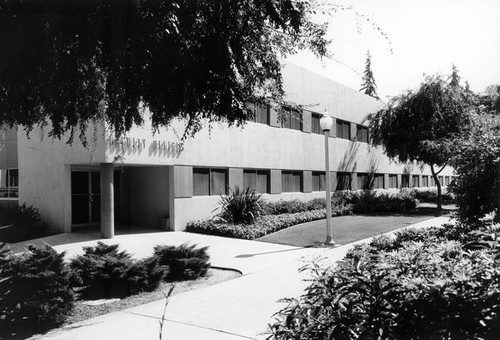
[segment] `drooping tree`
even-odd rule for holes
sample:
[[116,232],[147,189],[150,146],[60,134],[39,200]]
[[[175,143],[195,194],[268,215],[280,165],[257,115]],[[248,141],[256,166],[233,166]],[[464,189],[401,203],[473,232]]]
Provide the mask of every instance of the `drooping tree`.
[[438,179],[438,175],[448,163],[452,154],[452,145],[447,141],[459,132],[469,118],[469,112],[473,106],[473,97],[460,86],[452,86],[440,76],[428,77],[418,90],[408,92],[396,97],[392,98],[384,108],[368,116],[371,135],[374,143],[382,145],[389,157],[395,158],[401,162],[416,162],[426,164],[430,167],[431,172],[437,186],[438,196],[438,209],[442,209],[441,198],[441,184]]
[[5,0],[0,3],[0,118],[0,124],[21,124],[28,130],[37,125],[51,124],[50,134],[59,138],[69,131],[71,142],[76,131],[84,131],[90,120],[105,120],[117,135],[127,132],[133,124],[140,124],[144,119],[142,107],[150,109],[153,129],[166,126],[177,116],[187,120],[186,136],[200,130],[203,119],[240,124],[248,118],[244,106],[247,101],[262,100],[269,97],[279,99],[283,94],[279,57],[294,53],[301,49],[309,49],[319,56],[327,55],[326,24],[318,24],[312,21],[310,15],[320,6],[313,0],[208,0],[202,1],[180,0],[169,1],[147,0],[79,0],[71,1],[49,0]]
[[371,67],[371,57],[370,52],[368,49],[367,52],[365,63],[365,68],[363,73],[362,82],[361,86],[360,91],[374,98],[379,99],[378,94],[377,96],[376,88],[377,88]]

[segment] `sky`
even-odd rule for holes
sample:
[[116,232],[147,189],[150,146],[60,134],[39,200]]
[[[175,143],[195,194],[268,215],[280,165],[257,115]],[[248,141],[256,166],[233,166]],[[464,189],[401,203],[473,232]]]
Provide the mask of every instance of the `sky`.
[[[500,0],[327,0],[332,2],[353,6],[354,11],[342,11],[332,15],[318,16],[316,21],[330,21],[328,36],[332,41],[330,48],[333,58],[320,61],[309,52],[302,52],[287,59],[287,60],[353,88],[359,91],[367,50],[370,50],[373,72],[380,98],[384,100],[415,88],[424,80],[424,75],[432,75],[438,73],[450,75],[453,63],[457,66],[463,85],[466,79],[473,91],[482,92],[490,84],[500,84]],[[387,35],[387,39],[374,28],[371,23],[376,24]]]

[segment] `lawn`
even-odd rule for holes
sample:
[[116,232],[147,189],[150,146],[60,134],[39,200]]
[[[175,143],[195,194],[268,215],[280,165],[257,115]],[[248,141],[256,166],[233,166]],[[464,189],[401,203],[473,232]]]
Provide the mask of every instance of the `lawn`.
[[[374,236],[426,220],[437,216],[435,208],[422,207],[414,211],[402,213],[384,214],[374,214],[341,216],[332,218],[333,236],[336,243],[341,245],[357,241],[365,238]],[[284,229],[257,239],[259,241],[304,247],[319,246],[324,243],[326,236],[326,220],[323,219],[301,224]]]

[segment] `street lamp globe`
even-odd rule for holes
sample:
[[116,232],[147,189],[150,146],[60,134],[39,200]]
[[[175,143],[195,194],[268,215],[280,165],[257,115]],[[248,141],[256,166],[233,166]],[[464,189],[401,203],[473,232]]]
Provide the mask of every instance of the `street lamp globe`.
[[323,131],[327,131],[331,130],[333,123],[333,118],[329,115],[327,110],[325,108],[323,115],[320,120],[320,126]]

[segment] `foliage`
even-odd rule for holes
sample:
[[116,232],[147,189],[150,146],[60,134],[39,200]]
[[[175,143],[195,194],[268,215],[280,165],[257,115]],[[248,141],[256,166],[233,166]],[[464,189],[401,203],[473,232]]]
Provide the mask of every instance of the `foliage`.
[[[407,241],[385,251],[385,246],[379,247],[390,242],[387,237],[369,245],[359,246],[333,269],[322,269],[317,263],[309,266],[313,276],[305,294],[298,299],[286,299],[287,306],[277,314],[277,320],[271,327],[272,339],[448,339],[497,339],[500,335],[500,273],[491,244],[498,246],[498,238],[482,249],[468,249],[466,244],[456,241],[440,240]],[[418,231],[412,236],[421,237],[427,232]],[[402,237],[413,238],[408,234]]]
[[[109,1],[105,0],[83,1],[63,1],[35,0],[31,1],[5,0],[0,6],[0,45],[5,46],[0,54],[0,123],[19,124],[31,129],[34,125],[46,125],[50,121],[50,135],[61,138],[65,132],[70,132],[69,143],[77,130],[84,131],[89,122],[104,119],[114,130],[117,136],[129,130],[134,123],[140,124],[144,117],[143,107],[150,110],[153,128],[167,126],[175,116],[188,119],[185,135],[199,130],[203,119],[214,121],[226,120],[230,123],[242,123],[248,118],[243,106],[246,102],[270,97],[278,99],[282,96],[282,79],[279,58],[307,48],[320,57],[327,55],[326,24],[315,24],[309,17],[321,5],[312,0],[256,1],[209,0],[205,1],[177,0],[173,1],[139,0]],[[347,9],[339,4],[334,10]],[[81,131],[80,139],[86,136]]]
[[180,246],[156,246],[154,249],[154,256],[160,265],[168,266],[170,270],[168,279],[195,279],[202,276],[205,276],[210,266],[209,260],[209,256],[207,251],[208,247],[196,248],[196,245],[190,245],[184,244]]
[[64,253],[59,254],[49,246],[37,246],[29,245],[26,253],[19,255],[12,254],[0,257],[0,292],[10,292],[2,297],[0,327],[0,333],[7,334],[34,331],[39,331],[62,324],[73,307],[74,296],[71,289],[68,269],[64,262]]
[[38,209],[31,206],[27,206],[26,204],[20,205],[0,206],[0,226],[11,226],[0,230],[0,241],[12,243],[37,238],[46,235],[48,227],[42,220]]
[[369,50],[367,52],[365,64],[365,68],[363,74],[361,87],[360,91],[361,91],[365,94],[370,96],[376,99],[380,99],[377,94],[376,89],[377,88],[371,67],[371,56]]
[[[434,203],[438,200],[437,188],[412,188],[410,189],[404,190],[420,202],[425,202]],[[444,190],[441,194],[442,201],[454,202],[455,198],[451,192]]]
[[391,212],[415,209],[416,207],[416,199],[411,195],[407,193],[388,193],[380,191],[379,192],[366,190],[367,191],[341,191],[335,192],[332,196],[332,200],[338,204],[347,205],[352,206],[352,213],[376,213]]
[[[429,165],[437,186],[438,196],[440,198],[441,186],[436,175],[442,170],[436,170],[435,166],[442,167],[449,162],[453,149],[447,141],[460,131],[468,121],[469,114],[474,106],[474,97],[471,93],[466,91],[460,86],[451,86],[439,76],[428,77],[416,92],[410,91],[399,96],[392,98],[386,106],[378,112],[368,115],[370,131],[374,143],[382,145],[389,157],[396,158],[401,162],[421,162]],[[437,206],[441,208],[440,199]]]
[[499,174],[500,168],[500,117],[492,115],[482,115],[474,118],[466,131],[456,138],[450,141],[457,152],[450,162],[458,176],[449,188],[455,194],[458,207],[458,216],[462,221],[472,223],[491,212],[496,212],[496,219],[500,219],[500,178]]
[[145,290],[152,290],[158,287],[159,283],[167,273],[166,267],[158,263],[155,258],[149,258],[139,261],[134,261],[129,253],[125,251],[118,251],[118,245],[107,245],[99,241],[95,247],[84,247],[84,254],[78,256],[71,260],[70,265],[73,284],[82,288],[81,292],[83,296],[93,298],[124,297]]
[[[326,209],[326,200],[323,198],[317,198],[307,201],[303,201],[298,199],[288,200],[281,200],[273,202],[266,201],[263,207],[264,213],[267,215],[276,215],[288,213],[295,213],[307,211],[314,210]],[[343,204],[342,202],[334,202],[332,199],[332,209],[337,209],[335,208],[341,209]]]
[[[212,220],[208,220],[192,221],[187,224],[186,231],[190,232],[221,236],[245,239],[255,239],[288,227],[298,224],[326,218],[326,209],[312,210],[293,213],[288,213],[276,215],[268,215],[262,216],[256,219],[253,224],[236,224],[219,222]],[[347,207],[340,210],[332,210],[332,217],[351,213]]]
[[262,210],[261,206],[263,202],[263,195],[257,193],[253,188],[248,187],[241,189],[237,185],[234,189],[230,190],[228,195],[222,195],[219,204],[221,211],[217,216],[226,222],[237,223],[244,223],[248,224],[253,222],[253,220],[261,214]]

